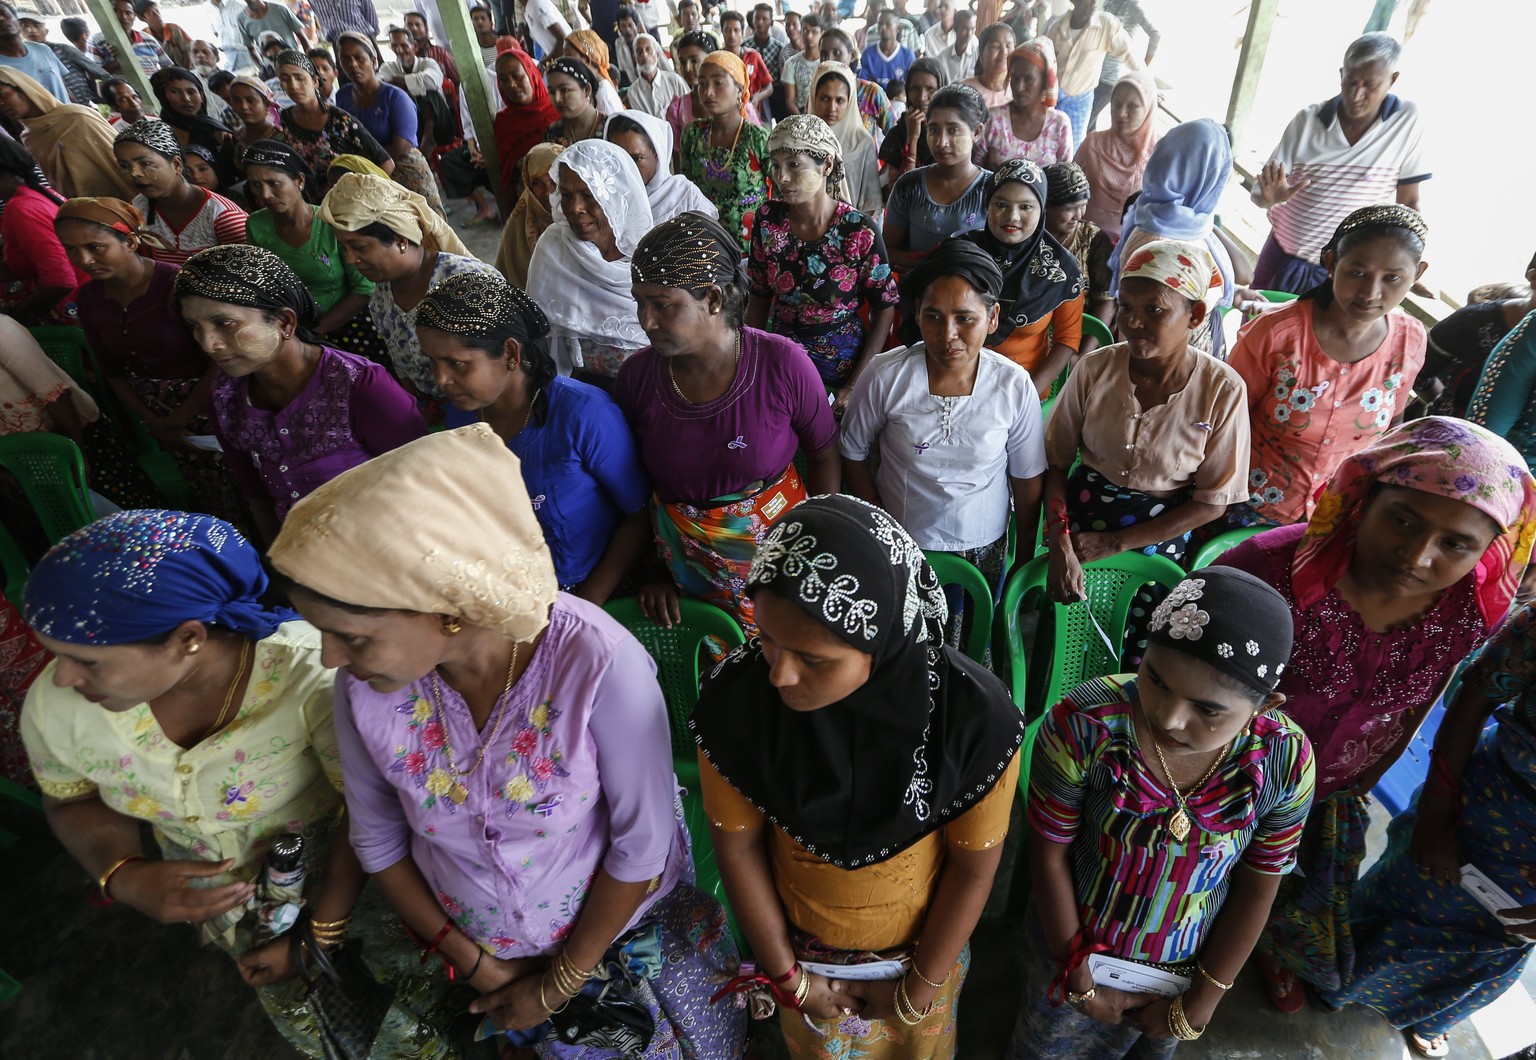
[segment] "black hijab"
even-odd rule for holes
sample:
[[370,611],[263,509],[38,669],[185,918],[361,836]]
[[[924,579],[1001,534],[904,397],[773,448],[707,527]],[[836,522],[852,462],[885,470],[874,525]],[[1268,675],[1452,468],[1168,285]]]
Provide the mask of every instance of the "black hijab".
[[[151,87],[160,105],[160,118],[169,125],[188,134],[189,142],[207,148],[213,155],[212,163],[219,175],[221,189],[240,179],[229,156],[230,131],[207,114],[208,87],[194,72],[178,67],[169,67],[157,71],[150,78]],[[188,116],[177,112],[168,102],[168,89],[170,82],[179,80],[191,84],[200,93],[201,103],[198,115]]]
[[959,235],[944,239],[913,267],[902,274],[899,286],[900,294],[901,340],[911,346],[921,341],[917,305],[930,285],[942,277],[959,276],[988,299],[999,301],[1003,278],[995,258]]
[[1002,343],[1016,328],[1038,321],[1083,292],[1083,280],[1077,260],[1047,230],[1045,214],[1048,197],[1048,180],[1038,165],[1026,159],[1011,159],[997,169],[990,180],[988,198],[1005,183],[1021,183],[1038,200],[1039,221],[1033,234],[1018,245],[1003,244],[992,234],[989,225],[961,236],[992,256],[1003,274],[998,327],[988,338],[988,344]]
[[707,679],[689,724],[704,754],[730,784],[811,853],[838,868],[855,869],[891,858],[961,814],[991,791],[1020,747],[1025,726],[999,679],[942,641],[948,610],[936,574],[906,531],[887,512],[847,495],[824,495],[805,501],[786,514],[764,537],[748,577],[748,592],[770,589],[795,604],[844,642],[874,656],[869,680],[849,697],[814,712],[797,712],[786,707],[769,681],[769,669],[757,640],[733,651]]

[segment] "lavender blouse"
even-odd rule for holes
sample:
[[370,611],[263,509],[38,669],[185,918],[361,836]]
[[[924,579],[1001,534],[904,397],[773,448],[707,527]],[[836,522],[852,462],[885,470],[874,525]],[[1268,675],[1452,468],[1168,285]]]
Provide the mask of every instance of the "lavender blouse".
[[337,677],[335,716],[353,843],[365,871],[378,872],[411,855],[442,906],[464,932],[503,959],[548,953],[559,946],[577,917],[597,869],[622,882],[657,881],[630,923],[637,924],[652,903],[669,892],[689,863],[685,832],[678,814],[666,708],[649,655],[620,625],[595,606],[562,593],[554,605],[549,626],[527,669],[510,694],[506,723],[487,747],[483,765],[461,780],[469,792],[462,804],[454,802],[445,744],[453,746],[458,770],[470,767],[480,740],[464,700],[444,684],[440,708],[427,678],[390,694],[376,692],[343,671]]

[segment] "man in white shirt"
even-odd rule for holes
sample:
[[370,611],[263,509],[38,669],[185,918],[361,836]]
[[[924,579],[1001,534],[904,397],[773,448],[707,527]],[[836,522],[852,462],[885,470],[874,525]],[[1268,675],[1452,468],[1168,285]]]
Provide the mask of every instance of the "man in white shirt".
[[637,76],[630,86],[627,102],[631,108],[664,118],[672,101],[680,96],[685,96],[691,91],[686,81],[678,73],[660,67],[661,49],[655,39],[647,35],[639,35],[633,44]]
[[949,43],[941,50],[930,54],[944,67],[949,83],[953,84],[974,76],[978,55],[978,41],[973,32],[973,13],[967,7],[954,12],[952,30],[948,36]]
[[540,58],[548,58],[571,31],[573,27],[550,0],[528,0],[524,13],[525,21],[534,43],[541,53]]
[[251,68],[250,56],[245,47],[239,24],[239,18],[244,9],[243,0],[212,0],[218,12],[219,41],[225,68],[238,74]]
[[924,54],[934,56],[941,54],[949,45],[953,38],[954,0],[936,0],[929,12],[935,20],[924,32],[922,38],[922,49]]
[[415,38],[403,27],[391,27],[389,33],[390,47],[396,58],[383,63],[378,70],[379,78],[403,89],[414,98],[424,97],[433,91],[441,93],[444,77],[441,67],[434,60],[417,55]]

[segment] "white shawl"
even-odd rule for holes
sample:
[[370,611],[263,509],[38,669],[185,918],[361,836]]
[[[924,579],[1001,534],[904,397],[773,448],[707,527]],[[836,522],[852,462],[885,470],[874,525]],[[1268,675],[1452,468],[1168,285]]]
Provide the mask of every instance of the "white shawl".
[[[628,110],[612,117],[627,117],[641,126],[650,142],[657,160],[657,171],[645,186],[651,210],[651,225],[658,225],[683,212],[696,210],[718,220],[718,209],[690,179],[671,171],[673,152],[673,132],[669,123],[659,117],[637,110]],[[610,134],[605,126],[605,139]]]
[[864,125],[858,106],[858,82],[849,67],[842,63],[822,62],[812,76],[812,99],[806,113],[815,113],[814,103],[816,87],[824,76],[831,74],[840,77],[847,85],[848,101],[838,122],[831,129],[841,145],[845,175],[845,197],[851,205],[873,219],[882,206],[876,153],[873,138]]

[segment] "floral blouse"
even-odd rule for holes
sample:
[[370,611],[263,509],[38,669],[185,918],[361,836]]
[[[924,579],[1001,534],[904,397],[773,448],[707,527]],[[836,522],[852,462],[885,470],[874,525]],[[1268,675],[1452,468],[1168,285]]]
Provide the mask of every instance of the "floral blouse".
[[817,242],[804,242],[792,233],[789,205],[777,200],[763,204],[753,229],[747,270],[749,294],[770,300],[769,330],[801,342],[826,383],[836,386],[846,381],[856,363],[866,332],[858,311],[866,303],[873,312],[898,304],[899,296],[882,237],[870,217],[844,202],[837,202],[828,231]]
[[737,143],[732,148],[710,147],[709,119],[700,119],[684,128],[679,149],[682,174],[692,180],[717,208],[721,225],[728,231],[738,231],[744,253],[748,247],[755,213],[767,199],[766,167],[768,132],[760,126],[744,122],[740,127]]
[[1016,158],[1023,158],[1034,162],[1043,168],[1056,163],[1071,161],[1073,156],[1071,122],[1064,113],[1053,107],[1047,109],[1041,134],[1032,141],[1022,141],[1014,134],[1009,105],[991,108],[981,139],[981,144],[985,151],[983,165],[990,169],[997,169],[1003,162]]
[[358,119],[338,107],[327,105],[327,120],[322,130],[314,131],[304,128],[293,114],[294,107],[285,108],[281,113],[281,127],[272,133],[272,138],[288,143],[304,160],[316,177],[322,190],[329,187],[328,169],[331,163],[337,156],[345,154],[359,155],[382,167],[390,158],[388,152]]

